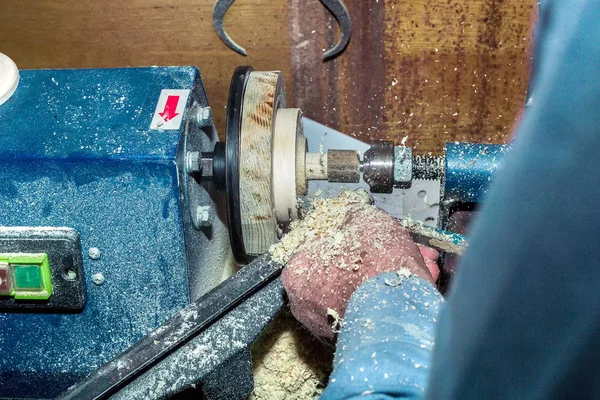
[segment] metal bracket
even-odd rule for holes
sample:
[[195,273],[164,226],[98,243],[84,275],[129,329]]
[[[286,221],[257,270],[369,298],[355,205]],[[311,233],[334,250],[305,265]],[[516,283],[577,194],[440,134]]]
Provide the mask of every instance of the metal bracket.
[[[327,61],[336,57],[344,51],[350,39],[351,33],[351,22],[350,15],[342,0],[320,0],[322,3],[336,19],[340,27],[341,34],[340,41],[333,47],[324,53],[323,57],[323,61]],[[224,27],[224,16],[235,0],[217,0],[213,10],[213,25],[216,32],[219,37],[229,48],[242,55],[247,56],[246,50],[232,39],[226,31]]]

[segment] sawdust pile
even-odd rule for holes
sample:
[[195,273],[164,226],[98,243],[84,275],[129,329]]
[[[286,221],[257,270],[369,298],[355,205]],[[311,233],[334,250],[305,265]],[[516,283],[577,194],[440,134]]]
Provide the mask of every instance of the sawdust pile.
[[348,207],[354,204],[372,204],[373,200],[371,196],[363,189],[359,189],[355,191],[344,191],[338,197],[332,198],[315,198],[311,204],[312,208],[308,211],[303,219],[293,221],[290,227],[290,232],[283,236],[280,242],[271,246],[269,251],[275,261],[284,264],[290,259],[296,249],[306,240],[315,237],[330,237],[335,238],[336,233],[338,233],[345,220]]
[[287,311],[279,316],[254,344],[252,348],[252,356],[254,368],[255,389],[249,400],[278,400],[315,399],[319,397],[326,385],[331,369],[333,358],[333,349],[317,340],[296,321]]
[[[283,312],[253,345],[252,352],[254,369],[255,389],[249,399],[256,400],[281,400],[314,399],[319,397],[326,385],[333,361],[333,348],[322,343],[301,326],[289,312]],[[314,238],[328,238],[334,241],[346,219],[349,207],[356,205],[372,204],[372,197],[365,191],[361,189],[356,191],[344,191],[336,198],[313,198],[302,219],[292,222],[289,233],[283,236],[280,242],[272,246],[269,251],[275,261],[284,264],[291,258],[297,248],[307,240]]]

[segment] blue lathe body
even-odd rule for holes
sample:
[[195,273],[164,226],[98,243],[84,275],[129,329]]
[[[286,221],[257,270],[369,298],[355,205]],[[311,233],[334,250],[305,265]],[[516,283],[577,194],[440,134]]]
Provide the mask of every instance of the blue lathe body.
[[[0,312],[0,397],[52,398],[124,350],[220,281],[228,252],[227,228],[217,221],[209,229],[195,229],[191,210],[200,205],[216,208],[208,192],[182,172],[183,152],[187,150],[210,151],[217,136],[211,118],[194,118],[206,114],[208,103],[198,69],[193,67],[22,71],[18,90],[0,109],[0,226],[68,227],[78,231],[83,258],[84,279],[88,301],[80,312]],[[96,286],[91,279],[101,273],[104,283]],[[88,256],[89,249],[99,254]]]

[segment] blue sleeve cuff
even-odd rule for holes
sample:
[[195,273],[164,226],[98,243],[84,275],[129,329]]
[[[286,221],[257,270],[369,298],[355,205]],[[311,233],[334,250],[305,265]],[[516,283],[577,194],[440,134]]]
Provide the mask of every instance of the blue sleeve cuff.
[[400,398],[420,398],[425,389],[434,341],[434,331],[440,306],[444,301],[442,296],[432,284],[421,278],[414,275],[407,277],[399,272],[378,275],[364,283],[354,292],[347,306],[334,361],[334,369],[328,386],[323,394],[322,399],[348,399],[356,397],[377,399]]

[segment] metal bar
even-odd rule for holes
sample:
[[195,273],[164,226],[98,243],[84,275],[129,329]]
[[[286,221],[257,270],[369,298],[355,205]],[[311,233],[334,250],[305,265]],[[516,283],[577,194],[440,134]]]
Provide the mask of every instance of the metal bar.
[[165,323],[115,358],[63,393],[58,399],[105,399],[114,394],[130,382],[187,343],[245,300],[257,292],[280,275],[282,267],[270,259],[270,255],[262,255],[213,290],[192,303]]
[[403,227],[409,232],[416,243],[431,247],[441,252],[455,254],[461,256],[467,248],[467,237],[453,232],[446,231],[423,225],[422,221],[418,221],[407,219],[400,220]]

